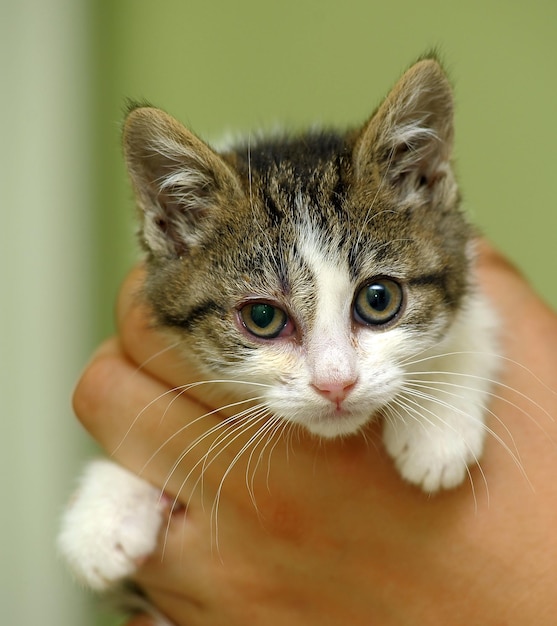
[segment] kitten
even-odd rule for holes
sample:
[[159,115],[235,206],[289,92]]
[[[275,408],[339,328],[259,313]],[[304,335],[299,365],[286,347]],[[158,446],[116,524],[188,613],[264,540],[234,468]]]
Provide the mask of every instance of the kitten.
[[[233,390],[238,400],[261,394],[270,413],[302,426],[318,438],[349,437],[382,415],[384,444],[403,478],[429,492],[458,486],[481,455],[485,432],[484,417],[496,363],[492,311],[477,290],[472,272],[474,232],[459,209],[459,194],[451,163],[453,136],[453,97],[447,77],[435,59],[425,59],[409,68],[366,124],[351,132],[313,131],[295,136],[274,136],[240,144],[219,154],[163,111],[147,107],[134,108],[125,120],[124,151],[141,215],[141,241],[147,252],[148,275],[144,292],[159,323],[173,332],[207,378],[236,379],[266,385],[263,389],[240,384]],[[59,545],[77,575],[93,588],[106,589],[134,572],[138,560],[154,550],[162,516],[158,490],[110,462],[100,460],[89,467],[63,521]]]

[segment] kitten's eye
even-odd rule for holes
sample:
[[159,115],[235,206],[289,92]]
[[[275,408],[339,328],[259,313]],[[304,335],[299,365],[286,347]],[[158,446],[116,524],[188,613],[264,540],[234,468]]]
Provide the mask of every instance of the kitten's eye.
[[288,323],[288,318],[286,314],[282,309],[267,303],[255,303],[244,306],[240,311],[240,316],[244,326],[251,334],[264,339],[272,339],[278,337],[281,332]]
[[366,285],[357,293],[354,305],[355,318],[362,323],[374,325],[380,325],[385,324],[394,319],[400,310],[403,299],[402,287],[397,283],[390,279],[382,278],[374,281]]

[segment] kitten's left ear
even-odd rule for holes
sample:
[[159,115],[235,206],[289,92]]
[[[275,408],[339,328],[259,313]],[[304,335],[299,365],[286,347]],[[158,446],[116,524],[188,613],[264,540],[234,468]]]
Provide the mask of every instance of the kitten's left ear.
[[426,59],[415,64],[405,73],[388,95],[374,115],[361,132],[354,151],[354,163],[356,175],[360,180],[370,181],[379,179],[382,184],[386,183],[403,196],[422,188],[430,188],[450,171],[450,161],[453,139],[453,104],[452,89],[444,72],[436,60]]
[[148,107],[137,107],[130,112],[125,123],[123,139],[125,157],[142,217],[141,235],[143,243],[154,256],[171,257],[181,256],[203,239],[211,230],[215,222],[214,217],[222,207],[231,205],[242,196],[240,184],[235,174],[226,162],[206,144],[169,115],[159,109]]

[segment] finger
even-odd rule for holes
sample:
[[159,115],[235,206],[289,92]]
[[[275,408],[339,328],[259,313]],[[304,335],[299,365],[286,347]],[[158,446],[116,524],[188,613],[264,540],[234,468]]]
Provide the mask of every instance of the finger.
[[130,359],[134,361],[139,367],[172,386],[188,384],[199,379],[199,375],[180,351],[180,341],[176,337],[172,337],[169,332],[157,326],[153,313],[143,295],[143,285],[145,278],[145,269],[141,266],[137,266],[128,276],[124,282],[119,295],[116,312],[118,329],[123,349]]
[[490,300],[502,323],[501,336],[507,351],[512,352],[522,361],[529,360],[530,356],[527,352],[530,346],[538,353],[544,349],[537,338],[543,334],[546,339],[545,346],[557,343],[557,334],[556,313],[543,301],[516,267],[505,257],[498,252],[485,240],[479,240],[478,245],[478,255],[476,265],[481,289]]
[[555,326],[555,311],[549,307],[515,265],[484,239],[479,239],[477,246],[477,252],[476,267],[480,282],[480,286],[503,317],[508,318],[514,325],[514,317],[523,315],[524,311],[528,310],[530,318],[534,318],[539,315],[542,321],[552,326]]
[[181,602],[186,601],[187,597],[195,597],[198,604],[207,599],[210,594],[209,569],[214,556],[211,552],[211,539],[207,535],[207,528],[211,524],[205,519],[206,513],[196,506],[194,510],[187,511],[184,515],[172,515],[162,530],[160,540],[156,550],[141,566],[134,576],[134,581],[144,588],[149,590],[149,596],[154,599],[158,596],[165,595],[171,597],[161,598],[156,606],[165,606],[173,598]]
[[477,261],[478,270],[488,273],[488,272],[504,274],[516,280],[524,280],[517,267],[506,257],[502,254],[489,242],[485,238],[480,238],[476,241]]
[[[221,422],[214,414],[207,414],[206,408],[180,391],[174,391],[137,367],[127,359],[117,339],[112,339],[104,343],[86,369],[76,388],[73,401],[76,414],[86,428],[112,458],[160,487],[164,487],[171,493],[178,493],[183,484],[175,478],[179,474],[188,473],[188,467],[195,465],[202,451],[191,447],[192,442],[200,440],[207,431],[212,432]],[[183,456],[185,450],[191,451],[184,459],[185,468],[178,472],[172,471],[175,461]],[[212,442],[209,436],[207,446]]]
[[[493,400],[490,412],[493,417],[492,428],[498,433],[500,446],[493,440],[488,440],[488,445],[494,445],[499,455],[486,456],[482,464],[487,470],[487,459],[495,459],[499,469],[514,462],[524,467],[532,484],[539,490],[544,481],[543,472],[537,477],[540,464],[536,457],[543,458],[553,456],[551,439],[557,437],[557,425],[554,420],[556,401],[553,378],[557,348],[557,316],[536,293],[517,268],[483,239],[478,246],[477,268],[481,287],[492,303],[498,318],[495,331],[500,345],[498,350],[501,356],[497,380],[493,387]],[[516,442],[521,442],[520,457],[508,453],[516,449]],[[491,485],[497,472],[494,467],[488,470]],[[550,446],[544,454],[540,451]],[[507,445],[506,451],[503,442]]]

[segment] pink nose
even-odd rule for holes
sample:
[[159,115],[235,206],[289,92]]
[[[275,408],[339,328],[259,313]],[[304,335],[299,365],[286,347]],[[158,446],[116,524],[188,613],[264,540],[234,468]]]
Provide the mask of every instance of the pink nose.
[[342,381],[338,382],[328,381],[320,381],[311,384],[315,390],[335,404],[340,405],[354,388],[356,384],[356,380],[349,381]]

